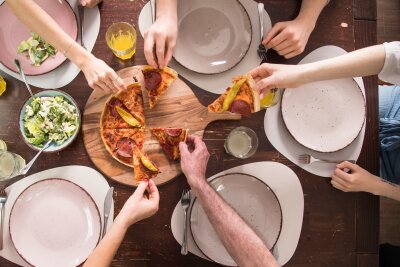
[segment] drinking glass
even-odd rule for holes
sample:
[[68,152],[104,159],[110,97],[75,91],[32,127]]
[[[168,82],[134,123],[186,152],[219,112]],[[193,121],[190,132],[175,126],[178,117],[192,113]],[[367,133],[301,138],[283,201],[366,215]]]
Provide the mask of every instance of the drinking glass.
[[245,127],[241,126],[234,129],[230,132],[225,142],[224,146],[227,153],[235,157],[243,159],[252,156],[256,151],[258,147],[258,139],[256,133],[252,129]]
[[281,92],[281,90],[277,88],[273,88],[268,91],[260,101],[260,107],[263,108],[267,108],[275,106],[280,100]]
[[14,153],[4,150],[0,150],[0,180],[6,179],[18,175],[20,170],[25,166],[25,160],[20,156]]
[[113,52],[115,56],[123,60],[129,59],[135,54],[136,50],[136,40],[137,36],[135,28],[130,24],[126,22],[118,22],[112,24],[108,29],[106,33],[106,42],[109,47]]

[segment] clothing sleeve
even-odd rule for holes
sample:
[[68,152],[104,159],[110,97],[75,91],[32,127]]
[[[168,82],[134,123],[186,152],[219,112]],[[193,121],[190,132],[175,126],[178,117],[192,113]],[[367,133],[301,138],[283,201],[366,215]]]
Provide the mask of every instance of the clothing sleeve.
[[390,83],[398,85],[400,85],[400,42],[391,42],[389,43],[384,43],[385,51],[386,52],[384,65],[380,73],[379,74],[379,78],[384,81]]

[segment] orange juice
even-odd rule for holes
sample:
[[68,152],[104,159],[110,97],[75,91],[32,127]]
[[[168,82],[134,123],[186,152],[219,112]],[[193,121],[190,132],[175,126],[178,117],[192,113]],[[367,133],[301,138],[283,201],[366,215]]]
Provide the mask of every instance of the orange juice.
[[106,36],[106,40],[108,45],[115,55],[119,58],[123,60],[131,58],[135,54],[136,50],[136,32],[133,26],[128,23],[122,22],[118,22],[120,23],[115,23],[110,26],[107,31]]
[[279,100],[279,93],[278,89],[275,88],[268,91],[260,101],[260,106],[264,108],[272,107],[273,106],[277,104]]

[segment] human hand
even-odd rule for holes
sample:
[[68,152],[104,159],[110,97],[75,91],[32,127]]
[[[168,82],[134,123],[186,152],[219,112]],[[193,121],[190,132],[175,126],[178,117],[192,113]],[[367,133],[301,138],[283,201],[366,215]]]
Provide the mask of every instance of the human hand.
[[310,35],[313,30],[315,26],[306,19],[296,19],[291,21],[279,22],[275,24],[262,42],[264,45],[270,49],[274,49],[278,54],[288,59],[301,54],[304,50]]
[[[188,137],[186,143],[182,142],[181,141],[179,145],[181,157],[181,168],[186,177],[191,188],[195,190],[205,181],[205,175],[207,164],[209,157],[209,153],[205,144],[198,136],[192,135]],[[194,147],[192,152],[189,151],[190,147]]]
[[[129,198],[126,202],[118,215],[115,220],[120,223],[127,228],[131,225],[139,221],[152,216],[158,211],[159,203],[159,193],[154,181],[150,179],[149,181],[141,181],[133,194]],[[144,195],[146,189],[148,193],[148,197]]]
[[79,0],[79,1],[82,6],[92,8],[99,4],[102,0]]
[[92,55],[90,55],[82,64],[80,67],[85,76],[86,79],[90,87],[95,90],[99,90],[107,93],[116,92],[119,90],[124,90],[125,86],[121,79],[117,75],[114,70],[109,67],[104,61],[97,58]]
[[[365,192],[374,193],[376,188],[376,183],[380,181],[379,177],[375,176],[359,166],[346,161],[337,165],[337,167],[333,173],[331,182],[332,186],[342,191],[347,192],[357,192],[361,191]],[[352,172],[347,174],[344,170],[345,168],[350,170]]]
[[304,65],[285,65],[264,63],[250,71],[249,74],[252,76],[256,83],[256,87],[254,89],[259,91],[261,99],[264,95],[268,90],[275,88],[294,88],[299,86],[303,83],[302,74],[305,69]]
[[[168,65],[171,59],[176,43],[178,31],[177,25],[177,21],[176,17],[166,15],[158,18],[153,24],[144,34],[144,51],[145,57],[149,65],[155,68],[162,68]],[[155,46],[156,56],[155,58],[154,51]]]

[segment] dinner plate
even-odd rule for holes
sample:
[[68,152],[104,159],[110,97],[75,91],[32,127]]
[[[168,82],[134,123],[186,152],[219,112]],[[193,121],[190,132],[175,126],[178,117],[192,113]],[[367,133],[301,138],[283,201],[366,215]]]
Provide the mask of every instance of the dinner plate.
[[178,6],[178,22],[179,34],[174,54],[175,60],[188,69],[200,73],[207,74],[220,73],[229,70],[239,63],[246,54],[250,46],[252,35],[252,25],[248,13],[239,1],[235,0],[186,0],[180,2]]
[[[67,59],[59,50],[54,57],[50,57],[37,67],[33,65],[26,53],[18,54],[17,47],[21,41],[26,40],[30,37],[30,31],[12,12],[6,2],[0,5],[0,25],[7,25],[7,27],[0,27],[0,53],[0,61],[5,67],[14,72],[17,72],[16,68],[13,63],[14,58],[18,58],[21,62],[21,66],[26,75],[40,75],[52,71],[63,63]],[[72,39],[76,40],[77,36],[77,20],[72,8],[68,2],[64,0],[60,1],[36,0],[35,2],[49,14],[56,22]]]
[[[276,243],[280,234],[282,226],[282,213],[280,204],[275,194],[269,186],[254,176],[242,173],[230,173],[215,178],[209,183],[218,193],[252,228],[256,233],[264,242],[268,248],[272,250]],[[199,202],[195,200],[192,206],[190,221],[190,227],[194,240],[198,247],[207,257],[216,262],[225,265],[232,266],[236,266],[235,262],[228,253],[221,242],[203,209]]]
[[101,220],[99,210],[91,196],[83,188],[68,180],[54,178],[39,181],[26,188],[18,197],[11,210],[9,222],[10,237],[19,255],[23,258],[30,264],[34,266],[77,266],[83,262],[95,248],[100,238]]
[[297,142],[306,147],[315,151],[322,152],[334,152],[343,149],[352,143],[359,134],[363,126],[366,114],[365,101],[362,91],[354,79],[340,79],[336,80],[316,82],[304,85],[294,89],[286,89],[282,97],[281,110],[284,123],[290,133]]

